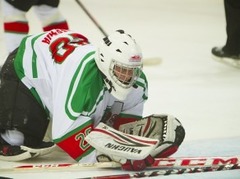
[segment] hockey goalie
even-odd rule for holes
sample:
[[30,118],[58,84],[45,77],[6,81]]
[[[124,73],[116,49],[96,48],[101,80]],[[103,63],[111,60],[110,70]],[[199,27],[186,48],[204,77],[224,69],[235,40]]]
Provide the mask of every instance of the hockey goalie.
[[[1,70],[0,101],[0,160],[17,161],[48,154],[57,146],[78,162],[99,162],[112,161],[119,162],[124,170],[142,170],[153,163],[155,157],[168,157],[178,150],[185,136],[185,131],[180,121],[172,115],[158,114],[143,117],[143,106],[148,97],[148,86],[147,79],[142,69],[143,63],[141,50],[133,38],[122,30],[118,30],[103,39],[102,43],[97,47],[91,44],[85,36],[76,32],[60,29],[55,29],[44,33],[28,36],[24,38],[19,47],[8,56]],[[51,129],[52,141],[48,142],[43,140],[50,120],[52,124]]]

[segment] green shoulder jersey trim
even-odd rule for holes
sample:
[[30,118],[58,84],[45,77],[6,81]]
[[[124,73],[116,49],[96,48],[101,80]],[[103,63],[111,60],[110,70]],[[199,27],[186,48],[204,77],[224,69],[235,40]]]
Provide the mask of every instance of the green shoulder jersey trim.
[[37,57],[36,53],[34,49],[34,44],[36,41],[42,34],[41,34],[37,36],[32,39],[31,44],[33,50],[32,59],[32,72],[33,78],[37,78],[38,77],[37,66]]
[[17,76],[21,79],[25,76],[25,74],[23,66],[23,59],[22,57],[26,48],[25,44],[27,39],[27,37],[23,38],[23,39],[20,46],[19,46],[17,54],[14,60],[14,65]]
[[[25,72],[23,66],[23,58],[26,48],[26,42],[29,36],[25,36],[27,37],[24,37],[19,46],[17,54],[14,60],[14,65],[15,71],[20,80],[25,77]],[[33,47],[36,40],[36,39],[40,37],[43,33],[35,37],[31,40],[31,49],[33,50],[32,63],[32,67],[33,73],[32,73],[34,78],[37,78],[37,63],[36,65],[37,56]],[[49,115],[49,110],[45,107],[44,106],[40,98],[38,93],[36,92],[35,88],[30,88],[32,89],[29,89],[32,94],[38,102],[45,110],[48,115]]]
[[137,85],[142,87],[144,92],[143,96],[142,96],[145,101],[146,99],[147,101],[148,97],[145,92],[146,92],[146,91],[148,88],[148,82],[146,77],[144,73],[142,72],[139,78],[137,79],[136,84]]
[[[23,61],[24,53],[26,53],[26,42],[30,36],[26,36],[28,37],[24,37],[19,46],[17,54],[15,58],[14,63],[15,70],[17,74],[17,76],[21,79],[25,77],[25,74],[23,66]],[[45,33],[43,33],[37,36],[32,39],[31,40],[31,48],[33,52],[32,57],[32,70],[33,78],[37,78],[37,63],[36,65],[37,56],[33,46],[37,39]]]
[[102,100],[105,88],[104,89],[104,84],[102,76],[99,70],[96,65],[94,58],[95,54],[95,50],[87,54],[81,61],[73,77],[69,88],[65,105],[65,111],[69,118],[75,121],[80,114],[87,116],[91,116],[89,115],[94,112],[96,108],[96,104],[97,104]]

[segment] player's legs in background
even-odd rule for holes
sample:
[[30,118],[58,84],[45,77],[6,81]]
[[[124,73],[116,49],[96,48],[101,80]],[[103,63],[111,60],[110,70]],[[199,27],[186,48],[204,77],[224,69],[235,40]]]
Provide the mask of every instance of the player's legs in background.
[[3,0],[2,3],[3,24],[4,35],[4,39],[8,53],[12,52],[12,51],[18,47],[23,37],[24,37],[28,34],[29,30],[29,26],[28,21],[26,18],[26,13],[31,7],[33,2],[35,1],[28,0],[30,1],[25,1],[17,0],[13,1],[7,0]]
[[40,0],[33,8],[36,14],[41,22],[44,32],[52,29],[69,29],[68,23],[67,22],[65,18],[61,13],[58,7],[59,3],[59,0],[54,0],[50,1]]
[[213,57],[215,60],[223,62],[232,66],[240,68],[240,1],[230,0],[224,0],[224,5],[226,21],[226,31],[227,37],[226,44],[222,47],[214,47],[212,50]]

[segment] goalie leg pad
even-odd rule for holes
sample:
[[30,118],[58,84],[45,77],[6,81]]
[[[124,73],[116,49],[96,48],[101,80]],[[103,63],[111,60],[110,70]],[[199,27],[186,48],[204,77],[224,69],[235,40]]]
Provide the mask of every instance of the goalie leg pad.
[[185,131],[182,125],[178,119],[173,116],[169,115],[161,114],[163,115],[151,115],[142,119],[142,120],[137,121],[124,124],[120,125],[119,130],[125,133],[130,134],[146,137],[155,139],[159,139],[160,142],[158,146],[151,154],[154,157],[165,157],[169,156],[177,151],[178,148],[181,144],[185,136]]

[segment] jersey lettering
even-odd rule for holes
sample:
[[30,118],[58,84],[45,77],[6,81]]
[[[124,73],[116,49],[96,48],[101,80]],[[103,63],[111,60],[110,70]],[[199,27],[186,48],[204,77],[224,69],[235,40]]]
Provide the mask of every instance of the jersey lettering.
[[50,43],[52,39],[52,37],[53,37],[59,34],[66,32],[68,30],[60,29],[55,29],[57,30],[53,30],[46,34],[46,35],[42,41],[43,43],[50,44]]

